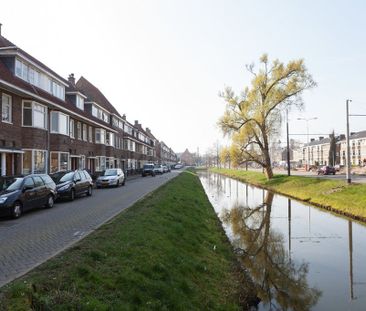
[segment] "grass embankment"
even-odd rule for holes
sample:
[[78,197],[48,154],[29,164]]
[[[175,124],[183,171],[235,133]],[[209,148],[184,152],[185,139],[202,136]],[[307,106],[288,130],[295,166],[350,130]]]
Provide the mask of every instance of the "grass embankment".
[[243,181],[255,185],[301,200],[356,219],[362,221],[366,221],[366,184],[353,184],[349,185],[344,181],[312,177],[277,175],[272,179],[268,181],[264,175],[258,172],[228,169],[220,169],[214,168],[212,171]]
[[7,310],[127,310],[132,309],[185,310],[205,309],[238,310],[243,283],[238,276],[235,256],[212,207],[207,198],[197,176],[189,172],[185,172],[130,208],[71,248],[37,268],[24,277],[9,284],[0,290],[0,310]]

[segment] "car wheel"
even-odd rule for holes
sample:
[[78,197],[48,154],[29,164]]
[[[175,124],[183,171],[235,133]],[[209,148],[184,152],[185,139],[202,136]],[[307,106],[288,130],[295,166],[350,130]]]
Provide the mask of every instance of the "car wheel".
[[97,186],[97,189],[101,189],[101,186]]
[[73,201],[75,198],[75,190],[73,189],[71,189],[70,196],[70,201]]
[[90,186],[88,187],[87,196],[92,196],[92,186]]
[[22,204],[18,201],[16,201],[13,206],[12,209],[11,214],[12,218],[16,219],[20,217],[22,213]]
[[49,195],[47,198],[46,208],[52,208],[54,205],[54,199],[53,195]]

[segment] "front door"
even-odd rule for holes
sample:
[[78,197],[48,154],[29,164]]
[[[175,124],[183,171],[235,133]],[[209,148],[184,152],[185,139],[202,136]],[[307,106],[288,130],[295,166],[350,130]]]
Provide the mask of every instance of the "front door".
[[78,161],[79,159],[75,157],[71,157],[71,170],[77,170],[78,168]]
[[13,166],[13,154],[9,153],[6,153],[6,175],[9,176],[14,175]]

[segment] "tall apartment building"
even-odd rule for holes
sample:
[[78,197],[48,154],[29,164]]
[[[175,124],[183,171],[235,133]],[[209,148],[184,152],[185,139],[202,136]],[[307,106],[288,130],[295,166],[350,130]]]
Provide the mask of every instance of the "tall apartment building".
[[36,173],[50,173],[62,170],[85,168],[92,172],[99,171],[109,168],[118,167],[131,172],[139,169],[147,162],[160,162],[156,152],[158,141],[152,134],[150,130],[144,130],[138,122],[134,124],[128,122],[125,115],[121,115],[97,87],[82,76],[76,83],[73,73],[66,80],[44,64],[0,35],[0,105],[1,109],[0,130],[0,176]]

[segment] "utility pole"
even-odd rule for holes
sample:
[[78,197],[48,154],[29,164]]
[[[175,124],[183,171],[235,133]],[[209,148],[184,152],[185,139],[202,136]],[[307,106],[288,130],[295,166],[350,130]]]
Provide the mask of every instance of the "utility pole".
[[306,121],[307,135],[307,142],[306,155],[306,170],[308,170],[308,166],[310,165],[309,152],[308,147],[309,149],[309,121],[313,120],[317,120],[319,118],[315,117],[311,117],[313,118],[297,118],[297,120],[302,120]]
[[351,184],[351,169],[350,150],[350,143],[349,120],[349,102],[352,102],[352,100],[347,99],[346,102],[346,175],[347,183]]
[[288,109],[286,109],[286,121],[287,137],[287,173],[289,177],[291,175],[290,168],[290,157],[289,140],[289,130],[288,113]]

